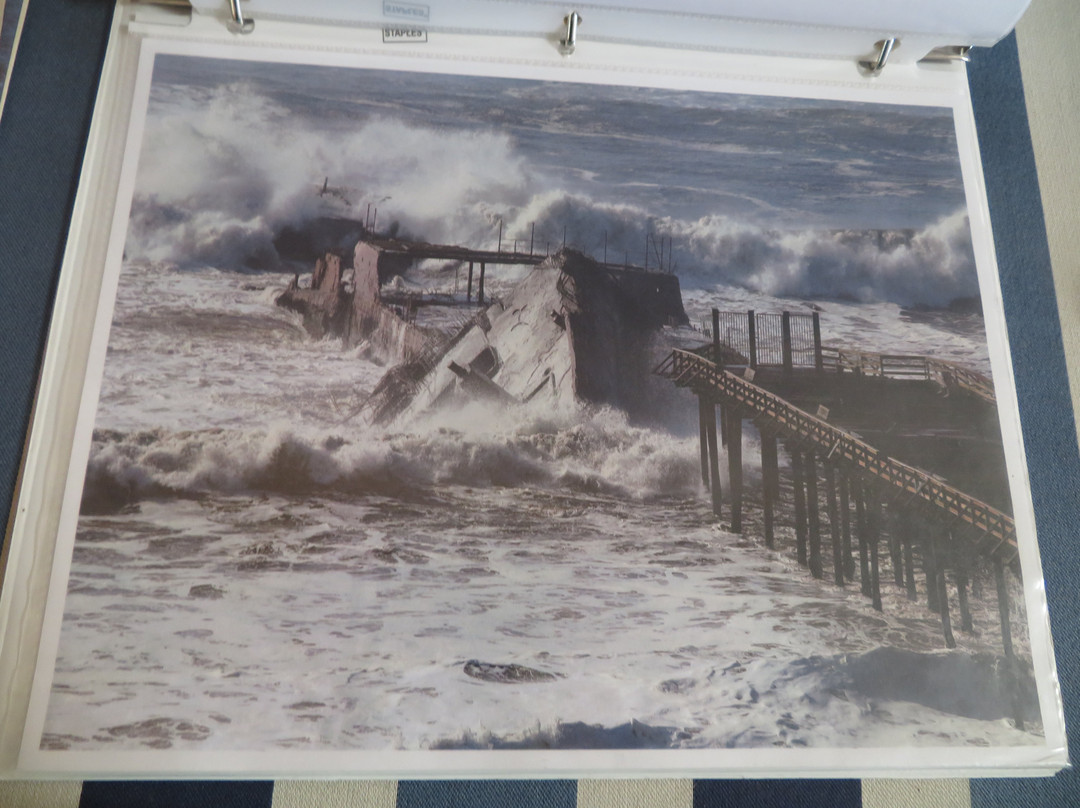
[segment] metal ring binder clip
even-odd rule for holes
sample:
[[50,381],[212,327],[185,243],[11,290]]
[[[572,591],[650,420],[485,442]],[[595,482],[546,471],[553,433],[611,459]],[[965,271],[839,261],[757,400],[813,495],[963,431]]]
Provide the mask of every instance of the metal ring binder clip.
[[859,66],[868,74],[872,76],[878,75],[883,69],[893,49],[899,45],[899,40],[895,37],[891,37],[874,44],[878,49],[877,57],[873,60],[864,60],[859,62]]
[[231,20],[228,24],[228,29],[235,34],[248,34],[252,32],[254,28],[254,20],[244,18],[240,4],[240,0],[230,0]]
[[920,63],[939,63],[962,62],[969,62],[971,58],[970,54],[971,46],[940,46],[932,50],[924,57],[920,61]]
[[565,37],[559,41],[561,54],[568,56],[574,53],[576,47],[577,27],[583,21],[581,17],[575,10],[564,18],[565,28]]

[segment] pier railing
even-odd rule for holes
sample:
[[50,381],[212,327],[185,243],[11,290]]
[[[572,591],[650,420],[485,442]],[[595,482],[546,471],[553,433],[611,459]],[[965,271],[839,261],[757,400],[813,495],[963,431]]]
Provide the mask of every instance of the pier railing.
[[[702,481],[711,493],[713,514],[719,519],[722,506],[718,452],[721,435],[727,448],[731,532],[742,533],[742,421],[753,420],[760,432],[762,525],[765,547],[775,548],[775,504],[781,492],[777,448],[782,439],[790,459],[796,556],[815,578],[824,578],[820,480],[824,485],[834,582],[841,587],[856,576],[851,533],[859,540],[858,576],[863,594],[871,598],[874,609],[883,610],[879,548],[883,520],[882,503],[889,506],[888,550],[895,584],[906,591],[909,600],[917,600],[916,545],[925,577],[926,606],[940,616],[945,647],[955,648],[946,571],[951,569],[963,632],[975,631],[968,598],[969,570],[976,554],[989,559],[993,568],[1004,657],[1003,669],[1015,724],[1023,729],[1024,717],[1019,696],[1021,678],[1012,639],[1010,595],[1004,567],[1008,566],[1019,576],[1019,558],[1014,519],[927,472],[890,458],[854,435],[804,411],[756,384],[710,359],[737,353],[718,341],[698,351],[674,350],[654,371],[696,394],[698,401]],[[880,375],[943,372],[924,363],[900,361],[895,357],[864,354],[856,357],[867,368],[874,362]],[[854,532],[850,506],[855,499]],[[839,358],[854,362],[851,354]]]
[[996,403],[995,391],[991,379],[979,373],[949,361],[925,356],[874,353],[822,346],[823,367],[826,372],[845,372],[896,379],[923,380],[932,381],[947,389],[963,389],[991,403]]
[[708,395],[724,406],[734,407],[759,421],[765,420],[772,429],[786,438],[812,447],[824,460],[845,467],[860,477],[891,490],[893,496],[905,498],[908,505],[919,503],[950,525],[964,524],[975,536],[974,544],[978,552],[1014,566],[1019,565],[1014,521],[1011,517],[947,484],[933,475],[884,455],[861,439],[794,406],[778,396],[720,367],[694,352],[675,349],[655,370],[656,374],[670,379],[679,386],[690,387],[700,394]]
[[740,357],[739,363],[754,368],[784,368],[784,373],[814,371],[828,373],[849,373],[902,380],[929,380],[948,390],[963,390],[996,404],[993,383],[988,377],[949,361],[921,355],[872,353],[822,345],[819,312],[738,312],[713,310],[712,322],[703,321],[698,329],[716,345],[723,346],[730,357]]

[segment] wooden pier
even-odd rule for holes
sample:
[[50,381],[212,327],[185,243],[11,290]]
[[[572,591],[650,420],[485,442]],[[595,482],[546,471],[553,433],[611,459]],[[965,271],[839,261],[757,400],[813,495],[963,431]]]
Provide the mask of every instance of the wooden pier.
[[[363,240],[389,259],[386,265],[396,272],[400,272],[403,266],[419,260],[432,259],[454,262],[460,265],[468,265],[466,303],[482,306],[486,303],[485,285],[487,268],[495,265],[518,266],[538,266],[552,255],[548,251],[535,252],[530,244],[529,252],[502,249],[486,250],[454,245],[442,245],[410,240],[376,237],[370,237]],[[624,262],[620,263],[593,260],[598,269],[612,271],[656,274],[657,270]]]
[[[1020,574],[1015,524],[1011,516],[947,482],[938,475],[887,455],[858,435],[830,422],[826,407],[812,414],[761,384],[772,364],[776,380],[803,373],[820,377],[815,391],[842,377],[863,377],[867,384],[882,384],[881,379],[912,380],[938,388],[943,396],[960,389],[976,401],[993,405],[993,386],[984,376],[932,358],[889,356],[824,348],[816,313],[803,346],[791,339],[791,316],[779,317],[782,345],[773,358],[759,350],[760,320],[749,312],[748,345],[735,346],[721,341],[721,318],[713,312],[712,343],[695,350],[674,350],[653,372],[693,392],[698,398],[701,469],[717,519],[723,507],[718,446],[726,446],[729,488],[727,502],[731,531],[742,533],[744,500],[742,460],[743,423],[748,420],[760,434],[762,475],[760,497],[765,545],[777,547],[777,507],[781,494],[778,446],[783,446],[789,458],[796,558],[816,578],[828,576],[839,587],[856,581],[877,610],[882,610],[882,553],[886,554],[893,582],[910,599],[917,600],[921,588],[929,609],[940,616],[945,646],[955,647],[949,589],[960,612],[959,630],[974,631],[968,590],[976,564],[992,566],[1004,653],[1011,670],[1015,660],[1009,617],[1010,607],[1006,570]],[[743,359],[736,367],[715,360],[735,354]],[[1023,723],[1017,706],[1013,711],[1018,725]]]

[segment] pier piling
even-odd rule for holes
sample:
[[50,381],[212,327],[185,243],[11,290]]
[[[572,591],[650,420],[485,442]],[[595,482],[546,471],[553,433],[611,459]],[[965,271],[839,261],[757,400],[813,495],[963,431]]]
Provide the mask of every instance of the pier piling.
[[742,533],[742,419],[738,413],[729,408],[726,412],[726,418],[728,438],[727,448],[729,471],[729,485],[731,493],[731,530],[735,533]]
[[806,494],[804,486],[804,473],[801,452],[797,449],[789,449],[793,478],[793,491],[794,499],[797,560],[800,565],[807,566],[807,531]]
[[1006,675],[1009,688],[1012,710],[1016,727],[1021,730],[1025,727],[1017,691],[1018,685],[1018,673],[1011,634],[1010,619],[1010,601],[1008,592],[1004,566],[1000,558],[994,557],[994,564],[995,581],[997,593],[1002,640],[1006,666]]
[[1010,601],[1006,582],[1004,566],[999,558],[994,558],[994,570],[1004,655],[1010,662],[1014,657],[1014,652],[1011,634],[1010,619]]
[[931,538],[927,536],[922,542],[923,550],[923,563],[926,581],[927,599],[927,607],[933,612],[938,613],[940,608],[938,596],[936,559],[934,555]]
[[944,639],[947,648],[952,649],[956,647],[956,642],[952,630],[946,578],[946,559],[939,539],[931,539],[931,545],[935,560],[936,578],[935,582],[937,587],[939,608]]
[[710,473],[708,443],[707,420],[710,414],[708,404],[703,394],[698,394],[699,416],[699,433],[700,453],[701,471],[702,481],[706,489],[710,489]]
[[[954,553],[954,576],[958,594],[958,598],[961,621],[960,627],[962,631],[969,634],[973,632],[973,622],[968,597],[968,583],[967,560],[964,553],[962,551]],[[953,537],[950,531],[950,543],[952,543]]]
[[901,523],[904,516],[898,512],[893,512],[890,507],[891,520],[893,527],[889,532],[888,543],[895,584],[902,589],[905,585],[903,567],[903,559],[900,535],[903,530]]
[[708,456],[710,472],[710,486],[713,515],[719,520],[722,510],[722,496],[719,471],[716,418],[715,404],[710,400],[707,404],[706,431]]
[[[879,613],[883,608],[881,593],[881,541],[887,541],[893,580],[910,600],[919,600],[918,578],[925,578],[927,607],[938,615],[946,648],[956,648],[949,588],[951,571],[962,632],[974,631],[970,598],[979,598],[982,576],[971,574],[976,553],[993,564],[1012,714],[1018,727],[1023,726],[1019,687],[1024,674],[1013,649],[1006,564],[1018,570],[1018,552],[1014,523],[1008,515],[948,484],[940,477],[891,458],[856,435],[783,399],[793,384],[804,400],[813,404],[825,379],[814,379],[809,369],[860,385],[863,374],[888,375],[885,365],[867,365],[862,354],[853,359],[838,348],[821,349],[818,317],[814,315],[812,335],[804,326],[809,317],[798,314],[798,342],[793,344],[792,315],[724,315],[725,341],[721,341],[721,312],[712,309],[710,343],[693,350],[675,350],[655,371],[698,395],[701,475],[711,494],[713,514],[720,519],[722,504],[718,457],[721,438],[727,450],[732,532],[743,532],[743,418],[751,418],[760,436],[764,542],[771,550],[775,544],[776,508],[781,496],[778,450],[781,442],[790,459],[796,558],[816,578],[823,578],[821,499],[818,489],[818,460],[830,532],[833,582],[840,586],[859,577],[860,589]],[[746,360],[729,359],[735,367],[724,368],[723,351]],[[859,565],[854,560],[852,529],[858,543]],[[764,360],[756,375],[739,367],[744,362],[752,369]],[[814,353],[811,361],[808,343],[812,336]]]
[[914,555],[913,540],[910,527],[904,524],[902,538],[901,536],[905,570],[905,582],[908,600],[917,601],[917,590],[914,566]]
[[870,563],[871,593],[873,608],[878,611],[883,611],[880,590],[880,578],[878,544],[881,521],[881,506],[877,496],[867,489],[867,499],[866,506],[867,512],[868,534],[867,538],[870,554]]
[[839,586],[843,586],[845,582],[841,532],[835,470],[831,462],[825,461],[823,465],[827,492],[827,503],[830,526],[831,543],[834,578],[834,583]]
[[856,485],[855,489],[856,523],[856,530],[858,539],[860,563],[860,588],[862,594],[869,597],[872,593],[871,586],[871,572],[870,568],[868,539],[869,533],[865,509],[865,498],[861,486]]
[[840,503],[841,531],[844,561],[844,573],[847,581],[853,581],[855,576],[855,568],[853,554],[850,519],[850,507],[849,484],[847,475],[842,469],[838,469]]
[[773,548],[775,543],[774,532],[774,503],[779,493],[779,480],[777,446],[777,439],[774,434],[762,432],[760,436],[761,444],[763,509],[764,529],[764,539],[767,548]]
[[809,568],[813,577],[819,578],[823,576],[818,492],[817,483],[816,454],[812,451],[806,451],[805,456],[804,475],[805,479],[809,546]]

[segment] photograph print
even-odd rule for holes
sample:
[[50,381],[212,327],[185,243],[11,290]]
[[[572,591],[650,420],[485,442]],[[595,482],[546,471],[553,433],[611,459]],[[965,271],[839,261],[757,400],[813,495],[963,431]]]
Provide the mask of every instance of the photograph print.
[[1024,747],[1044,745],[1001,431],[952,108],[265,62],[156,55],[105,359],[79,513],[40,751],[44,752],[791,749]]

